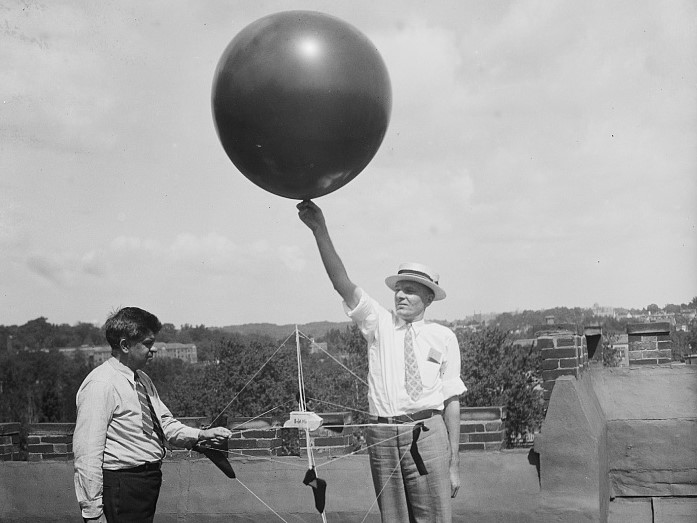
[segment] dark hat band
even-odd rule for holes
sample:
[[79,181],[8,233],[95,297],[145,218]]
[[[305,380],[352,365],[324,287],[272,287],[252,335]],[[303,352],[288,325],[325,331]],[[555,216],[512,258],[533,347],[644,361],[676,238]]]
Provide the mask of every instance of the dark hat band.
[[400,275],[404,274],[422,277],[437,285],[438,285],[438,281],[434,281],[428,274],[418,271],[406,269],[403,269],[398,271],[398,275]]

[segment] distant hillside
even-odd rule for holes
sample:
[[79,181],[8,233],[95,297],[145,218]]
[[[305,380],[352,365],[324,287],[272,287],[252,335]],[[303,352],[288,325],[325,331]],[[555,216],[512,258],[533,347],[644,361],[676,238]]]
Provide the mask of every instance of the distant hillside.
[[[294,332],[295,328],[294,324],[279,325],[267,323],[250,323],[252,324],[233,325],[220,328],[223,332],[234,333],[239,333],[245,335],[255,334],[270,336],[272,339],[279,340],[286,338]],[[351,325],[351,322],[333,322],[321,321],[298,325],[299,331],[309,337],[318,339],[324,337],[329,330],[334,329],[343,330]]]

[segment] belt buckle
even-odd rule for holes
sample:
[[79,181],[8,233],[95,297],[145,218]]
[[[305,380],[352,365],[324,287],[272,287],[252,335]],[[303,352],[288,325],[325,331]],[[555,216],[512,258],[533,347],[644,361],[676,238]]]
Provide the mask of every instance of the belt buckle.
[[432,417],[433,417],[434,411],[431,409],[423,409],[425,410],[418,411],[409,415],[408,415],[411,419],[413,421],[419,421],[428,419]]

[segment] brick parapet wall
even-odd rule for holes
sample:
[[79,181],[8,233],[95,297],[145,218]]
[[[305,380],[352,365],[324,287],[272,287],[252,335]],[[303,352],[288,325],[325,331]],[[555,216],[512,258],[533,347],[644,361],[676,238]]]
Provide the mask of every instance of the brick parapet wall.
[[[267,418],[253,420],[235,418],[227,424],[232,428],[239,427],[228,441],[228,449],[231,458],[250,456],[268,456],[307,455],[307,445],[304,434],[300,434],[297,428],[286,428],[281,426],[278,420]],[[73,443],[74,423],[36,423],[29,426],[27,445],[27,461],[60,460],[74,460]],[[338,426],[351,424],[351,415],[347,413],[319,413],[325,419],[325,423],[338,427],[329,429],[321,427],[310,433],[313,451],[328,456],[343,455],[358,449],[358,439],[353,433],[349,433]],[[19,460],[19,443],[20,423],[2,423],[0,427],[0,460]],[[168,444],[165,460],[175,460],[200,458],[199,454],[190,450],[173,447]],[[210,423],[210,418],[204,417],[178,418],[186,425],[196,428],[202,428]]]
[[[260,429],[248,429],[240,431],[235,431],[233,435],[228,441],[228,449],[231,457],[292,455],[290,452],[286,453],[283,449],[291,449],[296,446],[292,444],[283,446],[284,440],[292,439],[298,439],[298,429],[288,429],[281,427],[276,428]],[[294,433],[287,431],[294,431]]]
[[[230,458],[254,456],[307,456],[307,441],[304,433],[295,428],[282,426],[286,418],[262,417],[257,418],[237,417],[226,421],[225,425],[233,431],[233,437],[228,440],[228,449]],[[310,432],[310,444],[314,452],[326,456],[336,456],[348,454],[356,450],[359,446],[358,438],[352,433],[348,433],[343,427],[352,423],[352,415],[348,412],[329,412],[327,413],[317,413],[323,420],[323,424],[331,428],[322,427]],[[210,423],[209,418],[179,418],[182,422],[190,426],[200,428]],[[187,450],[171,449],[168,455],[170,459],[185,459],[192,454]]]
[[537,338],[536,343],[541,353],[542,363],[543,396],[545,401],[549,401],[556,379],[562,376],[573,376],[578,378],[589,365],[586,337],[568,332],[561,332],[559,333],[547,333]]
[[670,324],[667,322],[657,322],[655,323],[631,324],[627,326],[628,344],[628,357],[630,365],[654,365],[672,362],[672,341],[670,335]]
[[506,408],[501,406],[491,407],[460,407],[460,442],[459,451],[484,450],[500,450],[504,448],[506,433],[505,426]]
[[20,423],[0,423],[0,461],[14,461],[19,460],[20,454]]
[[27,444],[27,461],[57,460],[68,461],[74,459],[73,448],[73,435],[75,427],[75,423],[34,423],[29,425]]
[[[233,437],[228,440],[229,457],[307,456],[307,442],[304,434],[297,428],[285,427],[276,419],[234,418],[226,424],[234,431]],[[506,433],[505,428],[506,408],[497,407],[462,407],[460,426],[460,451],[475,450],[501,450],[504,446]],[[74,460],[73,445],[74,423],[36,423],[29,426],[27,459],[31,461],[54,460]],[[360,437],[351,429],[341,428],[352,421],[350,413],[319,413],[328,427],[323,426],[310,433],[310,443],[314,453],[327,457],[344,455],[361,450]],[[19,423],[0,424],[0,441],[6,442],[0,447],[0,459],[11,460],[19,458]],[[200,459],[200,455],[196,452],[167,445],[166,460]],[[210,418],[202,417],[178,418],[189,427],[201,428],[210,423]]]

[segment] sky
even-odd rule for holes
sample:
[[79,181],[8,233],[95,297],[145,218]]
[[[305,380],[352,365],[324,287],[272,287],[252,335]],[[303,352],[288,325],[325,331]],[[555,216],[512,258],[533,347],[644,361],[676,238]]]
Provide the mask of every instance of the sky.
[[352,280],[389,308],[393,299],[383,280],[403,262],[415,261],[433,266],[448,297],[430,307],[426,317],[452,321],[472,314],[578,306],[636,307],[688,303],[697,293],[697,4],[689,0],[583,1],[271,1],[267,0],[108,2],[0,0],[0,325],[18,325],[42,316],[52,323],[102,322],[118,306],[138,306],[152,311],[165,323],[216,326],[263,322],[282,324],[347,320],[324,271],[311,232],[297,219],[296,201],[269,194],[246,179],[229,160],[218,140],[211,113],[211,79],[224,48],[241,29],[262,16],[292,9],[319,11],[339,17],[364,33],[383,56],[392,84],[392,114],[384,141],[368,167],[345,187],[315,200],[325,214],[332,238]]

